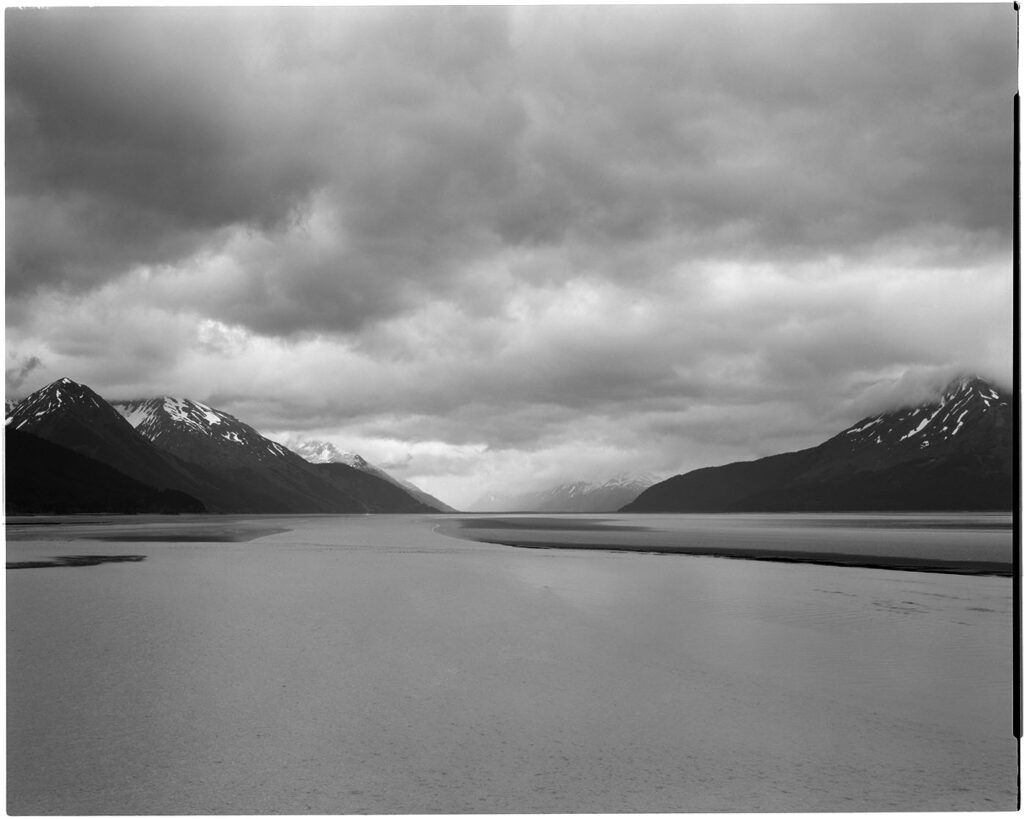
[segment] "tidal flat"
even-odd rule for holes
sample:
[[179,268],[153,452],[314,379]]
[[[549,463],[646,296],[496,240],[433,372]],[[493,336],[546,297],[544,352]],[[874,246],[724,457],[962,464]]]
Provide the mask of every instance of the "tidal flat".
[[[1012,734],[1012,580],[999,575],[943,573],[559,547],[554,536],[626,545],[683,537],[646,516],[564,516],[533,530],[551,548],[525,549],[485,542],[487,532],[528,530],[528,526],[456,516],[194,516],[8,521],[8,563],[49,562],[72,555],[118,559],[7,573],[8,811],[13,814],[510,813],[1009,810],[1016,808],[1016,742]],[[1008,516],[942,516],[867,523],[856,516],[821,516],[815,524],[778,515],[766,523],[688,521],[705,538],[799,550],[900,554],[1001,561],[1011,552]]]

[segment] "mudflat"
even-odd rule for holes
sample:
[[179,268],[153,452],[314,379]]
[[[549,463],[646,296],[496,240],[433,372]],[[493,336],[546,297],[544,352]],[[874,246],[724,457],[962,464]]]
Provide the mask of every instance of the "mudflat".
[[1012,576],[1012,519],[1006,513],[960,513],[812,514],[625,515],[540,517],[531,515],[449,518],[440,529],[453,536],[521,548],[603,550],[709,556],[736,559],[917,571]]
[[279,517],[272,523],[262,516],[216,515],[120,515],[29,516],[9,517],[6,521],[6,537],[8,541],[52,540],[56,531],[61,539],[115,542],[243,542],[289,530]]
[[[1011,584],[1006,578],[605,551],[519,549],[445,536],[439,516],[237,518],[224,525],[269,532],[248,540],[175,538],[176,522],[124,520],[33,527],[32,540],[9,540],[8,561],[42,561],[65,555],[145,557],[62,569],[8,571],[8,810],[14,814],[355,813],[1008,810],[1016,805],[1016,745],[1011,733]],[[118,541],[98,539],[88,525],[117,534]]]

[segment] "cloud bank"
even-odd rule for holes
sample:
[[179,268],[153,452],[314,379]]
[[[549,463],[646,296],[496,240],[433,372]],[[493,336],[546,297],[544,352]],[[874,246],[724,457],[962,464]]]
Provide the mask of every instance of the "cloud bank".
[[665,473],[812,444],[919,381],[967,369],[1009,381],[1011,352],[1012,108],[1016,61],[1012,9],[998,5],[889,6],[680,6],[57,9],[6,12],[7,233],[6,238],[7,391],[18,395],[66,374],[112,397],[174,392],[209,401],[276,435],[310,434],[359,451],[457,506],[488,481],[523,486],[540,478],[597,477],[628,469]]

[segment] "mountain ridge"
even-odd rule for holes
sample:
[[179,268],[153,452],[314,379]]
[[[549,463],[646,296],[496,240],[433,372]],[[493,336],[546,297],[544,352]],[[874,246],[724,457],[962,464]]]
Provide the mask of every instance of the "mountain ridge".
[[311,439],[301,439],[296,441],[289,441],[291,449],[312,464],[328,464],[333,463],[346,465],[377,477],[403,489],[421,502],[443,512],[453,512],[458,511],[423,490],[411,482],[398,478],[369,462],[359,454],[340,450],[330,442]]
[[503,496],[493,494],[482,496],[473,505],[474,511],[512,512],[587,513],[616,512],[621,506],[631,501],[657,480],[653,475],[621,473],[603,481],[568,481],[544,489]]
[[950,382],[934,399],[868,416],[814,447],[758,459],[696,469],[651,486],[620,511],[630,512],[879,511],[912,510],[1011,509],[1011,409],[1008,395],[994,384],[973,376],[961,376]]
[[206,477],[182,461],[157,449],[102,398],[88,387],[62,377],[20,401],[5,421],[5,427],[30,434],[105,464],[143,484],[155,488],[181,491],[194,497],[200,497],[198,487]]
[[[117,408],[85,386],[63,377],[21,400],[5,421],[9,429],[29,434],[103,463],[147,486],[182,492],[200,501],[208,512],[306,513],[356,513],[402,511],[438,511],[374,477],[355,470],[343,481],[318,469],[282,445],[272,441],[232,415],[199,402],[167,396],[118,402]],[[18,480],[18,475],[11,472],[7,479]]]
[[[1011,509],[1011,400],[1005,388],[968,374],[954,379],[931,399],[867,416],[816,446],[748,461],[701,468],[657,482],[649,476],[618,475],[603,482],[572,481],[496,503],[485,511],[594,512],[690,512]],[[214,512],[298,512],[455,511],[412,485],[392,477],[354,453],[344,453],[326,442],[307,442],[306,451],[315,464],[228,413],[197,401],[167,396],[109,403],[88,387],[62,377],[18,402],[4,421],[9,432],[31,435],[108,466],[148,488],[180,494]],[[23,457],[9,474],[12,480],[27,462]],[[125,495],[147,502],[125,484]],[[76,475],[89,471],[79,463]],[[617,493],[633,493],[625,501]]]

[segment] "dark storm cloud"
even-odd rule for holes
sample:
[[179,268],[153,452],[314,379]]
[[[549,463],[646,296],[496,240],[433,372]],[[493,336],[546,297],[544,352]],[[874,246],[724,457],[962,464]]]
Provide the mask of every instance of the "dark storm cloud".
[[37,284],[57,283],[79,288],[116,275],[133,265],[171,262],[214,238],[217,229],[237,222],[262,227],[276,224],[307,194],[316,173],[299,152],[278,153],[268,163],[267,146],[288,138],[288,105],[275,95],[253,101],[247,35],[260,27],[263,13],[170,9],[61,9],[7,11],[7,81],[8,289],[17,292]]
[[[589,8],[551,14],[540,8],[523,36],[535,113],[535,157],[544,167],[541,178],[555,204],[553,219],[541,222],[544,235],[583,232],[587,240],[615,243],[665,230],[705,234],[715,243],[731,237],[741,242],[738,253],[846,251],[924,224],[954,224],[1009,233],[1008,122],[1013,83],[1013,49],[1009,36],[997,40],[1001,14],[1009,24],[1008,9],[968,7],[775,7]],[[555,48],[569,15],[581,31],[564,48]],[[976,183],[982,175],[994,185],[986,190]],[[965,181],[972,180],[974,195],[964,196]],[[520,210],[531,210],[529,196]]]
[[[69,9],[8,13],[8,199],[13,211],[8,226],[8,289],[15,294],[48,283],[82,288],[119,275],[134,265],[180,262],[191,253],[218,251],[225,227],[240,226],[275,240],[291,229],[295,258],[243,259],[250,269],[245,288],[256,296],[220,305],[226,314],[269,332],[346,324],[350,313],[386,311],[395,297],[375,290],[400,291],[403,283],[479,250],[472,214],[504,184],[502,137],[516,130],[516,110],[506,111],[491,75],[501,44],[501,17],[469,11],[306,10]],[[301,253],[301,230],[315,193],[335,220],[328,228],[339,238],[315,257]]]
[[[8,294],[50,285],[86,289],[139,265],[190,265],[215,293],[196,286],[194,308],[269,334],[356,328],[375,317],[398,314],[430,295],[464,300],[465,282],[509,246],[560,253],[557,259],[540,258],[522,274],[541,281],[582,274],[643,280],[663,275],[666,259],[648,245],[670,239],[670,258],[806,258],[812,254],[868,252],[879,243],[913,241],[916,232],[954,226],[972,241],[998,245],[1008,240],[1010,105],[1014,56],[1008,8],[972,6],[622,7],[427,9],[75,9],[7,12]],[[201,260],[228,252],[241,275],[224,288]],[[322,220],[320,240],[310,241],[306,220]]]
[[30,374],[43,363],[37,356],[29,356],[28,358],[11,366],[5,368],[5,394],[8,399],[12,398],[17,392]]
[[[27,390],[66,374],[115,397],[176,393],[211,402],[266,430],[327,436],[344,448],[343,428],[405,470],[449,468],[476,492],[481,474],[509,469],[524,479],[573,467],[678,469],[811,445],[866,413],[965,367],[993,376],[1009,371],[1012,96],[1015,83],[1014,16],[1009,5],[879,5],[765,6],[559,6],[387,8],[64,9],[7,11],[7,369]],[[31,355],[45,363],[21,374]]]

